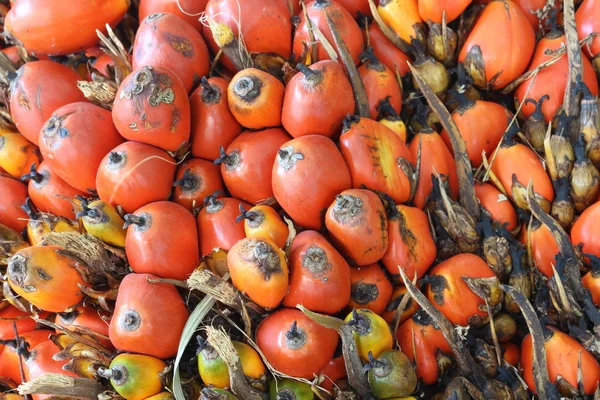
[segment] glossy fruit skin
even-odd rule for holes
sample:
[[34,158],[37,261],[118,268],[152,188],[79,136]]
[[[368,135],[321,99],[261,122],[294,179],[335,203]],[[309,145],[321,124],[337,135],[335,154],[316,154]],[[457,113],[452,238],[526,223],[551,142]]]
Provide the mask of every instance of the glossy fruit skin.
[[282,113],[282,125],[290,135],[295,138],[306,135],[316,134],[331,137],[338,134],[341,130],[343,119],[349,114],[354,112],[355,104],[351,85],[342,67],[338,62],[330,60],[323,60],[315,63],[306,68],[312,72],[303,73],[299,72],[288,82],[285,91]]
[[600,279],[598,279],[598,273],[592,270],[585,274],[582,278],[582,283],[585,288],[589,290],[592,297],[593,302],[597,307],[600,302]]
[[41,152],[45,160],[66,183],[80,191],[93,192],[96,188],[96,173],[103,158],[114,148],[124,142],[123,138],[119,135],[112,122],[110,112],[98,106],[88,103],[79,102],[70,104],[57,109],[49,120],[45,123],[40,132],[39,143]]
[[376,262],[382,258],[388,247],[388,236],[386,211],[378,195],[371,191],[362,189],[350,189],[342,192],[336,196],[336,200],[329,206],[325,218],[325,223],[332,243],[348,261],[352,265],[365,266]]
[[[163,283],[149,283],[148,279],[157,279],[151,275],[143,274],[129,274],[122,280],[115,306],[115,310],[109,328],[109,337],[114,346],[121,351],[145,354],[164,359],[173,357],[177,352],[180,337],[189,314],[185,305],[175,286]],[[138,320],[139,326],[135,326]],[[170,318],[165,318],[166,314]]]
[[25,204],[27,196],[27,186],[19,181],[0,174],[0,192],[3,194],[0,197],[0,223],[21,233],[26,228],[28,216],[20,207]]
[[252,129],[261,129],[271,127],[276,127],[281,125],[281,113],[285,88],[283,84],[278,79],[266,72],[255,68],[247,68],[237,73],[228,85],[228,92],[227,97],[230,111],[238,122],[243,126]]
[[[359,55],[362,50],[362,33],[360,28],[350,13],[340,4],[332,0],[324,1],[319,0],[317,1],[312,1],[306,4],[307,14],[314,26],[317,26],[335,50],[339,58],[340,53],[334,41],[331,31],[327,22],[325,12],[329,14],[334,24],[339,31],[342,38],[355,64],[359,64]],[[300,15],[300,22],[295,32],[293,44],[293,52],[296,57],[300,56],[304,49],[302,42],[308,43],[310,40],[305,16],[303,12]],[[323,45],[319,43],[317,45],[317,54],[318,60],[331,60]]]
[[299,303],[311,311],[329,314],[334,314],[342,309],[349,301],[351,292],[350,269],[347,262],[329,242],[319,232],[308,230],[300,233],[295,237],[288,256],[290,273],[290,280],[289,291],[282,302],[285,307],[295,308]]
[[472,291],[464,280],[463,277],[476,278],[484,278],[495,277],[495,275],[486,262],[478,256],[472,254],[464,253],[450,258],[431,269],[429,275],[434,276],[438,275],[445,278],[446,285],[443,291],[443,304],[436,302],[434,292],[431,287],[433,285],[428,285],[427,295],[432,304],[446,316],[449,320],[455,324],[465,326],[470,324],[470,320],[475,317],[486,317],[488,314],[486,310],[479,309],[484,306],[484,300]]
[[[494,83],[494,89],[502,89],[524,72],[528,65],[535,48],[535,32],[521,8],[511,1],[496,1],[488,4],[480,15],[459,54],[458,61],[464,62],[472,48],[479,46],[483,60],[485,76],[481,79],[488,83],[497,74],[499,74]],[[507,41],[498,41],[497,37],[506,37]],[[475,82],[479,87],[483,87],[482,82]]]
[[418,317],[418,313],[399,326],[395,336],[399,345],[407,356],[414,362],[416,357],[416,370],[418,378],[428,385],[434,384],[440,378],[437,360],[438,353],[442,352],[449,355],[452,354],[452,350],[440,330],[435,328],[432,324],[424,321]]
[[[452,113],[452,117],[458,128],[462,137],[466,143],[468,156],[473,167],[479,167],[483,160],[481,151],[485,151],[486,157],[490,157],[496,148],[508,126],[512,116],[508,110],[499,104],[492,102],[478,100],[472,105],[465,109],[459,107],[456,111]],[[444,129],[441,135],[450,151],[454,150],[450,138]]]
[[[76,268],[76,262],[60,253],[61,248],[54,246],[46,246],[42,247],[34,246],[19,251],[11,258],[7,271],[9,285],[14,291],[35,306],[43,310],[51,312],[63,312],[83,300],[84,296],[78,285],[89,286],[83,280]],[[30,291],[30,285],[34,290]]]
[[171,70],[180,78],[188,93],[199,82],[201,77],[208,75],[210,67],[210,60],[207,46],[201,34],[177,15],[169,13],[155,13],[140,21],[140,26],[137,32],[133,49],[133,57],[132,64],[134,71],[146,65],[160,66]]
[[232,281],[237,289],[249,296],[259,306],[269,309],[277,307],[281,302],[288,291],[289,275],[288,267],[284,252],[273,242],[266,238],[244,238],[236,243],[229,251],[227,255],[227,261]]
[[388,98],[393,108],[399,113],[402,106],[402,92],[397,80],[394,72],[378,60],[376,62],[372,61],[364,64],[358,69],[358,71],[365,87],[369,105],[371,119],[377,120],[378,113],[377,108],[381,100]]
[[11,114],[17,128],[28,140],[37,145],[41,128],[51,116],[54,111],[67,104],[86,101],[85,97],[76,84],[81,79],[77,72],[66,66],[50,61],[36,61],[24,64],[17,72],[17,77],[11,84],[11,93],[10,106]]
[[[563,57],[552,65],[540,71],[532,84],[531,79],[525,81],[519,85],[515,92],[515,102],[518,106],[523,100],[527,92],[527,98],[538,99],[547,94],[549,98],[542,103],[541,109],[547,123],[551,122],[558,110],[562,106],[569,76],[569,69],[567,57]],[[539,41],[528,69],[529,72],[541,64],[555,57],[545,52],[552,52],[557,50],[566,44],[566,38],[564,34],[557,37],[549,36],[553,34],[551,33]],[[583,71],[583,81],[594,96],[598,94],[598,82],[592,65],[586,56],[583,53],[581,59]],[[525,117],[529,117],[536,109],[535,104],[527,103],[522,106],[521,112]]]
[[183,206],[191,211],[195,208],[201,207],[205,197],[217,191],[224,192],[224,185],[219,166],[209,161],[198,158],[190,158],[178,166],[177,172],[175,176],[176,181],[186,178],[183,184],[174,186],[172,200],[176,203]]
[[[13,327],[13,322],[16,323],[18,333],[21,335],[33,331],[36,326],[36,322],[31,318],[29,313],[24,312],[11,305],[10,305],[0,311],[0,340],[10,340],[15,338],[15,335]],[[43,314],[47,316],[47,313]],[[2,352],[0,349],[0,355]]]
[[447,24],[459,17],[470,4],[473,0],[446,0],[442,1],[436,0],[418,0],[418,9],[421,19],[426,22],[429,20],[436,23],[441,24],[443,19],[443,11],[446,12],[445,18]]
[[[15,346],[7,345],[1,353],[0,351],[0,376],[11,379],[15,383],[19,385],[23,382],[20,373],[20,357],[17,352]],[[35,330],[23,334],[20,338],[27,342],[31,351],[34,348],[40,343],[49,342],[49,338],[53,331],[47,330]]]
[[[290,13],[286,3],[280,0],[266,0],[261,2],[262,7],[257,7],[254,0],[208,0],[205,14],[208,18],[212,18],[215,22],[224,24],[230,27],[236,37],[240,36],[240,31],[249,52],[263,53],[275,53],[285,59],[290,58],[292,51],[292,26]],[[215,42],[208,26],[204,26],[203,34],[213,53],[217,53],[219,49]],[[226,68],[231,71],[237,70],[227,57],[223,56],[220,60]]]
[[213,161],[219,157],[220,147],[227,148],[236,137],[242,132],[242,128],[229,109],[227,89],[230,82],[221,77],[212,77],[195,90],[190,97],[191,119],[191,137],[192,147],[191,151],[193,156]]
[[[497,176],[509,196],[515,200],[512,189],[513,181],[513,174],[516,175],[517,181],[526,188],[531,180],[533,183],[534,192],[542,196],[550,202],[554,199],[554,190],[550,178],[536,153],[526,145],[519,143],[509,146],[505,146],[501,145],[497,152],[491,167],[492,172]],[[487,160],[491,162],[492,153]]]
[[192,213],[176,203],[165,201],[158,201],[142,207],[132,214],[145,220],[141,226],[132,223],[127,229],[127,233],[125,249],[128,261],[133,271],[140,274],[151,274],[168,279],[186,280],[193,271],[199,264],[199,242],[195,218]]
[[[226,364],[213,348],[209,348],[201,351],[198,355],[198,367],[201,378],[204,384],[216,387],[224,390],[230,386],[230,375]],[[258,352],[252,347],[245,343],[236,341],[232,341],[233,346],[238,354],[244,375],[252,379],[260,380],[266,373],[266,368]]]
[[116,128],[124,138],[155,146],[168,151],[176,151],[189,140],[191,122],[189,101],[186,88],[179,77],[173,71],[161,66],[143,66],[135,70],[124,79],[120,86],[115,99],[112,112],[112,119]]
[[9,131],[11,130],[0,129],[0,167],[9,174],[17,179],[28,172],[32,164],[39,164],[41,160],[39,152],[36,146],[34,145],[23,136],[17,132]]
[[417,0],[388,0],[379,2],[378,11],[383,22],[405,42],[409,44],[414,40],[422,40],[422,32],[418,26],[423,23],[418,11],[418,4]]
[[598,215],[600,215],[600,204],[598,201],[584,211],[572,227],[571,232],[571,239],[573,244],[576,245],[583,243],[583,252],[586,253],[600,256],[600,235],[597,227]]
[[[259,325],[256,332],[256,341],[258,346],[275,369],[290,376],[311,379],[314,373],[318,373],[332,358],[338,343],[338,335],[334,330],[323,327],[312,321],[299,310],[283,308],[264,319]],[[295,344],[286,338],[286,334],[291,328],[295,320],[298,330],[306,335],[305,343],[297,348],[290,348]]]
[[[394,287],[390,300],[384,311],[380,315],[390,324],[394,322],[397,315],[397,308],[404,296],[410,296],[407,292],[406,286],[400,285]],[[420,307],[414,299],[410,298],[405,309],[399,319],[399,323],[400,325],[412,317],[415,313]]]
[[520,358],[520,348],[515,344],[510,342],[508,343],[501,343],[501,347],[504,351],[503,355],[503,359],[511,365],[517,368]]
[[108,154],[104,158],[99,166],[96,178],[96,187],[100,198],[115,206],[120,205],[127,212],[132,212],[145,205],[155,201],[166,200],[171,190],[176,167],[174,159],[163,150],[146,144],[130,141],[117,146]]
[[88,0],[79,2],[75,4],[67,0],[54,1],[50,4],[42,0],[26,0],[15,3],[8,14],[5,23],[5,29],[10,32],[12,36],[19,40],[27,50],[36,55],[62,55],[82,51],[98,43],[99,39],[95,30],[99,30],[106,34],[106,23],[113,28],[121,21],[127,11],[129,4],[127,0],[112,0],[106,1]]
[[379,315],[384,311],[391,298],[393,287],[378,263],[374,263],[369,265],[351,268],[350,272],[351,276],[351,296],[347,306],[350,309],[356,308],[359,309],[368,309]]
[[64,217],[70,219],[74,219],[73,204],[67,199],[72,199],[76,196],[84,196],[85,193],[72,187],[56,174],[48,163],[42,162],[39,166],[36,171],[40,176],[40,182],[30,178],[28,185],[28,194],[36,208],[41,211]]
[[[350,174],[342,156],[332,140],[326,137],[318,135],[307,135],[292,140],[286,143],[280,148],[273,167],[272,182],[273,192],[277,201],[296,223],[308,229],[320,230],[322,224],[322,215],[338,193],[351,187]],[[327,175],[320,173],[320,171],[328,171]],[[310,180],[306,180],[306,176],[311,176]]]
[[[600,5],[597,1],[591,0],[584,0],[578,9],[575,15],[575,19],[577,27],[579,39],[583,39],[593,32],[598,32],[600,25]],[[583,48],[590,57],[594,57],[600,53],[600,37],[594,37],[589,50],[586,45]]]
[[[80,306],[70,313],[61,313],[57,314],[55,322],[58,325],[70,331],[74,331],[79,328],[87,329],[95,333],[108,337],[110,319],[104,320],[101,315],[102,311],[86,306]],[[109,349],[113,348],[112,344],[108,338],[106,339],[100,339],[102,344]],[[61,332],[57,329],[57,333]]]
[[[46,341],[39,344],[32,349],[30,356],[24,363],[24,372],[26,381],[31,381],[40,377],[45,374],[52,373],[69,376],[74,378],[79,377],[74,373],[63,369],[64,365],[67,364],[68,360],[54,360],[53,356],[61,350],[51,341]],[[36,394],[32,396],[33,400],[42,400],[51,398],[51,395],[46,395]]]
[[378,122],[365,118],[361,118],[340,136],[340,149],[352,177],[352,187],[357,189],[365,186],[369,189],[384,192],[393,198],[396,203],[405,203],[410,197],[410,184],[408,176],[398,165],[397,159],[403,158],[413,163],[412,156],[406,144],[391,130]]
[[244,225],[240,223],[235,222],[239,214],[239,208],[241,204],[246,209],[251,208],[248,204],[233,198],[219,198],[212,204],[206,204],[199,213],[197,217],[197,223],[200,240],[200,255],[203,256],[210,254],[215,247],[229,251],[237,242],[245,237]]
[[353,335],[356,342],[357,350],[360,358],[364,363],[369,361],[368,353],[372,353],[373,357],[377,358],[383,352],[389,350],[393,347],[393,338],[389,327],[384,319],[380,316],[367,309],[357,309],[356,312],[352,312],[345,318],[345,322],[355,321],[355,313],[360,320],[369,324],[365,326],[365,329],[361,329],[361,325],[352,327],[353,331]]
[[244,218],[244,230],[247,237],[265,237],[272,240],[279,248],[284,249],[289,233],[289,228],[286,222],[281,217],[273,207],[265,205],[258,205],[247,210],[250,217]]
[[347,374],[344,360],[343,355],[334,358],[320,371],[319,375],[323,375],[325,377],[324,381],[319,385],[330,392],[333,388],[333,384],[337,381],[346,378]]
[[[581,361],[583,375],[582,379],[584,392],[589,395],[593,394],[596,389],[597,383],[600,378],[600,366],[597,360],[575,339],[570,336],[551,327],[547,327],[551,331],[551,337],[545,340],[544,344],[547,356],[547,363],[550,382],[556,383],[559,375],[569,383],[577,388],[577,375],[579,354],[581,354]],[[521,365],[523,369],[523,377],[533,393],[537,393],[537,391],[533,377],[532,366],[533,353],[531,336],[529,333],[523,340],[521,346]]]
[[274,162],[279,148],[291,139],[287,133],[281,128],[272,128],[261,131],[247,131],[238,136],[229,146],[226,151],[228,157],[221,162],[221,174],[229,192],[232,196],[251,204],[272,204],[274,201],[271,177]]
[[493,219],[503,225],[506,224],[506,229],[509,231],[513,231],[517,225],[517,215],[515,209],[509,199],[505,196],[495,187],[492,184],[488,183],[475,182],[475,193],[479,201],[480,205],[488,211]]
[[419,148],[419,140],[421,143],[421,168],[419,178],[419,182],[413,202],[417,208],[421,209],[425,206],[427,198],[432,190],[433,185],[431,177],[436,173],[447,176],[449,180],[452,198],[457,199],[459,190],[458,178],[456,171],[456,164],[450,149],[446,147],[442,136],[433,130],[419,133],[413,138],[409,145],[409,149],[413,159],[417,159]]
[[408,277],[412,279],[416,273],[419,279],[422,277],[433,263],[436,257],[437,251],[430,229],[429,221],[426,213],[417,208],[403,205],[397,205],[396,208],[399,213],[388,220],[388,232],[389,242],[388,249],[381,261],[391,275],[398,281],[399,277],[398,265],[401,265]]
[[397,68],[400,75],[403,76],[409,71],[408,63],[410,60],[409,56],[396,47],[382,32],[376,23],[371,23],[368,30],[370,39],[370,43],[374,50],[374,53],[379,60],[386,65],[389,69],[395,73]]
[[[523,10],[525,15],[530,22],[535,31],[539,31],[540,27],[540,21],[538,17],[535,12],[544,7],[546,4],[545,0],[514,0],[515,3]],[[547,23],[547,20],[543,21]]]
[[[530,243],[532,251],[532,255],[535,265],[540,272],[548,278],[555,276],[551,266],[556,264],[555,256],[559,253],[559,248],[550,230],[544,224],[537,224],[528,231]],[[571,241],[575,241],[573,237]],[[577,237],[576,233],[574,236]]]
[[159,13],[171,13],[183,19],[195,29],[201,32],[202,30],[202,24],[199,17],[206,7],[208,0],[141,0],[139,4],[139,21],[143,21],[148,15]]
[[85,229],[88,233],[100,239],[107,244],[118,247],[125,247],[126,235],[126,231],[123,227],[125,223],[123,219],[116,208],[105,201],[98,200],[88,204],[88,208],[94,211],[98,215],[94,217],[86,216],[82,217],[82,222]]
[[144,355],[123,353],[116,356],[112,361],[110,365],[111,370],[119,370],[126,371],[126,376],[122,382],[114,378],[110,380],[113,387],[119,394],[128,400],[143,400],[151,396],[158,394],[162,389],[162,383],[160,375],[167,366],[165,362],[157,358]]

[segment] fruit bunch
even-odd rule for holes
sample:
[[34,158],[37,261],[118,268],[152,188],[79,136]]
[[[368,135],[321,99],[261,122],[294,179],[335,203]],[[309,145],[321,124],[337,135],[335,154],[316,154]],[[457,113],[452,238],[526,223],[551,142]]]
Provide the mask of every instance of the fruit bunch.
[[594,0],[157,0],[1,0],[0,125],[0,400],[76,398],[105,400],[262,399],[520,399],[600,398],[600,166],[600,2]]

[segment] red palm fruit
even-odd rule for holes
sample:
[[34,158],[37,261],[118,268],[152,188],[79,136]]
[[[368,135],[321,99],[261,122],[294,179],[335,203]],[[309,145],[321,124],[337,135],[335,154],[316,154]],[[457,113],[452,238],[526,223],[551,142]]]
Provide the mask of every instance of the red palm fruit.
[[102,200],[106,201],[115,206],[120,206],[127,212],[132,212],[145,205],[155,201],[166,200],[170,193],[172,187],[176,164],[173,159],[165,151],[152,146],[136,142],[127,142],[118,146],[105,156],[98,169],[96,180],[98,194]]
[[401,266],[411,280],[416,274],[419,279],[424,276],[426,272],[433,263],[437,255],[436,245],[431,234],[429,220],[427,214],[418,208],[401,205],[396,205],[396,210],[391,213],[388,222],[388,232],[389,242],[388,249],[382,260],[383,264],[394,279],[398,281],[400,277],[398,266]]
[[[70,312],[57,314],[55,322],[58,326],[70,331],[75,331],[82,328],[97,334],[108,337],[110,318],[99,309],[97,310],[88,306],[81,306]],[[108,338],[105,339],[100,339],[102,344],[110,350],[114,347]],[[57,333],[61,332],[58,328]]]
[[309,67],[298,63],[297,68],[300,72],[289,81],[285,93],[282,114],[282,125],[293,137],[315,134],[331,137],[340,132],[344,118],[354,111],[355,103],[350,82],[340,64],[329,59],[315,63]]
[[427,198],[432,190],[433,185],[431,177],[436,173],[447,176],[451,191],[452,198],[457,199],[459,192],[459,186],[455,160],[440,135],[432,129],[428,128],[420,131],[413,139],[409,145],[409,149],[412,155],[413,159],[417,159],[420,145],[421,147],[421,166],[417,190],[413,201],[415,206],[421,209],[425,206]]
[[390,301],[393,290],[392,284],[388,279],[378,263],[374,263],[369,265],[351,268],[351,293],[350,300],[347,305],[349,309],[368,309],[379,315],[381,315]]
[[[536,76],[534,82],[529,79],[520,84],[515,92],[515,102],[517,106],[523,101],[526,94],[528,98],[539,99],[546,95],[550,97],[542,103],[541,110],[547,123],[551,122],[557,112],[562,105],[569,77],[569,63],[566,53],[559,61],[539,71]],[[531,71],[554,57],[552,53],[566,45],[566,37],[562,32],[553,30],[538,42],[528,70]],[[598,95],[598,83],[594,69],[586,56],[582,54],[583,81],[593,95]],[[521,113],[527,118],[537,110],[535,103],[526,102],[521,109]]]
[[351,289],[350,282],[350,269],[347,262],[323,236],[317,232],[308,230],[300,233],[294,239],[288,258],[290,274],[289,282],[290,286],[289,291],[283,301],[283,306],[293,308],[301,304],[311,311],[334,314],[341,310],[349,302]]
[[191,119],[191,137],[192,147],[191,151],[193,156],[213,161],[220,156],[220,147],[227,148],[234,139],[242,132],[242,128],[229,109],[227,89],[229,82],[223,78],[215,77],[207,79],[203,77],[199,87],[190,95]]
[[166,68],[171,70],[180,78],[188,93],[194,86],[200,82],[201,77],[209,74],[210,60],[207,46],[201,34],[177,15],[169,13],[154,13],[140,21],[140,26],[136,34],[133,50],[133,57],[132,64],[134,71],[148,65]]
[[556,256],[559,252],[559,248],[551,232],[547,227],[535,219],[532,225],[528,232],[532,255],[536,268],[544,275],[548,278],[551,278],[554,274],[552,266],[556,266]]
[[[473,167],[479,167],[483,161],[482,152],[485,151],[486,157],[489,157],[497,147],[505,132],[512,116],[506,108],[497,103],[480,100],[473,101],[459,94],[459,106],[452,114],[452,118],[456,124],[465,143],[467,148],[467,153]],[[447,132],[444,130],[440,133],[450,151],[453,149],[450,138]]]
[[112,149],[124,142],[123,138],[118,134],[111,120],[110,112],[98,106],[88,103],[79,102],[70,104],[57,109],[41,129],[39,141],[40,149],[45,160],[52,168],[55,173],[71,186],[79,190],[93,193],[96,188],[96,174],[102,160]]
[[27,213],[20,207],[26,203],[27,196],[27,186],[19,181],[3,175],[0,175],[0,193],[3,193],[0,197],[0,223],[21,233],[26,228],[29,218]]
[[140,0],[139,5],[139,21],[143,21],[148,15],[159,13],[170,13],[176,15],[184,20],[201,33],[203,25],[200,21],[202,13],[205,10],[208,0]]
[[70,200],[78,196],[85,196],[85,193],[72,187],[56,174],[47,162],[42,162],[37,169],[32,165],[31,171],[20,179],[25,180],[29,180],[28,187],[28,194],[36,208],[40,211],[71,219],[75,219],[75,214],[73,210],[73,206]]
[[[359,54],[361,53],[363,43],[361,30],[351,14],[340,4],[331,0],[314,0],[306,5],[308,18],[310,18],[312,24],[318,28],[329,42],[335,49],[340,58],[340,52],[335,44],[329,25],[326,19],[326,13],[329,15],[332,21],[339,31],[355,64],[359,64]],[[310,39],[307,22],[303,12],[300,16],[300,22],[295,32],[293,44],[294,55],[299,56],[304,51],[304,47],[303,43],[308,44]],[[321,43],[317,43],[317,50],[318,60],[329,60],[330,58],[327,52]]]
[[190,135],[190,108],[187,90],[179,77],[172,71],[166,68],[157,66],[144,66],[135,70],[125,78],[121,84],[117,93],[112,112],[112,119],[116,128],[124,138],[148,144],[170,151],[175,151],[188,142]]
[[[20,371],[20,364],[24,361],[19,353],[22,353],[14,343],[4,346],[4,351],[0,352],[0,376],[9,379],[17,384],[23,383]],[[20,335],[20,339],[27,344],[27,348],[31,350],[41,343],[50,342],[49,338],[53,333],[53,331],[47,330],[34,330]]]
[[[458,61],[463,63],[474,80],[476,87],[485,88],[490,84],[497,90],[505,87],[525,71],[533,54],[535,45],[535,33],[523,10],[513,2],[508,0],[490,2],[477,19],[459,54]],[[497,40],[502,36],[507,40]]]
[[380,61],[374,53],[372,48],[369,48],[360,55],[363,64],[358,70],[362,81],[365,87],[369,105],[371,119],[376,119],[379,113],[377,108],[381,101],[387,99],[396,112],[400,113],[402,105],[402,91],[395,76],[395,72]]
[[159,201],[141,207],[132,214],[128,214],[124,216],[127,228],[126,244],[125,249],[128,261],[134,273],[147,273],[168,279],[186,280],[193,271],[199,264],[199,240],[194,216],[182,206],[168,201]]
[[219,166],[209,161],[197,158],[192,158],[179,165],[175,178],[173,194],[172,198],[174,202],[179,204],[191,211],[202,206],[204,198],[217,191],[224,191],[224,186]]
[[340,138],[340,150],[349,168],[352,179],[352,188],[366,188],[379,191],[388,194],[397,203],[404,203],[409,199],[411,190],[411,182],[409,176],[409,172],[400,166],[401,160],[410,163],[414,163],[413,158],[407,146],[398,135],[384,125],[370,119],[353,116],[346,119],[344,131]]
[[[287,4],[280,0],[261,0],[259,8],[254,0],[209,0],[206,6],[205,15],[208,20],[218,24],[226,24],[232,31],[234,36],[242,38],[247,49],[251,53],[274,53],[286,59],[290,58],[292,51],[292,29],[291,16]],[[214,54],[220,49],[214,39],[209,26],[204,25],[203,34]],[[234,64],[224,54],[219,61],[230,71],[236,71]]]
[[214,163],[220,163],[221,174],[230,194],[234,197],[252,204],[273,204],[274,200],[271,179],[274,162],[279,148],[291,139],[282,128],[272,128],[260,131],[246,131],[236,138]]
[[490,214],[492,218],[501,224],[507,224],[505,229],[512,231],[517,227],[517,215],[514,207],[508,198],[502,194],[499,190],[489,183],[485,183],[475,182],[475,193],[482,207],[486,209]]
[[[317,230],[321,228],[324,213],[339,192],[350,188],[351,184],[350,174],[342,156],[332,140],[326,137],[318,135],[307,135],[292,140],[282,145],[279,150],[273,166],[272,182],[273,192],[277,201],[293,220],[303,227]],[[327,170],[327,175],[321,172]]]
[[121,283],[119,290],[114,312],[109,328],[109,336],[111,341],[118,350],[125,352],[131,352],[149,355],[159,358],[169,358],[176,355],[181,335],[189,313],[175,286],[165,283],[153,283],[149,281],[157,278],[147,274],[128,274]]
[[388,246],[387,215],[382,202],[378,195],[368,190],[360,189],[350,189],[339,193],[328,209],[325,218],[325,223],[332,243],[349,262],[349,264],[362,266],[374,263],[381,259],[387,250]]
[[333,330],[324,327],[313,321],[299,310],[283,308],[270,315],[261,322],[256,331],[256,342],[265,357],[275,369],[291,376],[312,379],[313,375],[326,366],[333,356],[339,340],[337,333]]
[[[36,326],[36,321],[31,318],[31,314],[20,310],[12,305],[9,305],[0,311],[0,340],[10,340],[15,338],[15,333],[13,323],[16,324],[17,331],[20,336],[34,330]],[[45,312],[38,318],[44,318],[49,314]]]
[[77,85],[77,81],[81,79],[77,72],[68,67],[52,61],[36,61],[24,64],[17,72],[17,77],[12,81],[11,86],[10,108],[12,117],[18,130],[30,141],[37,145],[41,129],[44,124],[51,116],[54,111],[63,106],[75,102],[87,101]]
[[403,52],[383,34],[381,30],[376,23],[371,23],[368,29],[368,33],[370,40],[370,44],[377,58],[383,63],[392,71],[395,73],[397,69],[401,77],[409,71],[408,62],[410,61],[410,57]]
[[245,237],[244,223],[236,223],[240,207],[249,208],[250,206],[246,203],[234,198],[217,198],[218,192],[206,197],[204,200],[204,206],[199,213],[197,217],[198,234],[200,238],[200,255],[203,256],[210,254],[213,249],[218,248],[229,251],[237,242]]
[[[584,0],[578,9],[575,18],[579,39],[583,39],[592,33],[596,33],[600,31],[600,3],[594,0]],[[594,57],[600,54],[600,37],[594,37],[590,46],[584,46],[584,49],[589,57]]]

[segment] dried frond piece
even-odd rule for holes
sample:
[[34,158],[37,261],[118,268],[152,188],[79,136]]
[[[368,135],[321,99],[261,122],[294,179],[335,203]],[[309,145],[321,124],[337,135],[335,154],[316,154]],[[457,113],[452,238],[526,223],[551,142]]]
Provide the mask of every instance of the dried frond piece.
[[112,110],[113,105],[118,88],[115,84],[101,77],[96,76],[93,81],[79,81],[77,84],[79,88],[83,93],[85,97],[93,103],[108,110]]
[[218,301],[226,305],[235,309],[240,310],[242,306],[238,292],[233,285],[222,279],[209,270],[203,269],[196,269],[187,280],[187,284],[190,289],[199,291],[214,297]]
[[125,265],[124,260],[118,259],[113,253],[109,254],[106,249],[105,245],[102,241],[95,237],[86,233],[71,232],[57,233],[55,232],[48,235],[44,244],[61,247],[62,253],[66,256],[82,262],[87,268],[82,271],[82,275],[85,280],[92,284],[106,283],[107,279],[107,275],[114,277],[120,277],[126,275],[129,271]]
[[66,396],[96,400],[100,394],[107,389],[97,380],[81,378],[75,378],[59,374],[46,374],[40,377],[22,384],[18,388],[18,393],[22,395],[43,394],[58,396]]
[[207,334],[207,339],[209,343],[216,351],[227,365],[230,376],[230,385],[233,392],[240,398],[250,400],[263,400],[262,394],[251,386],[246,379],[238,353],[234,347],[230,338],[223,329],[218,329],[210,326],[206,328]]
[[107,37],[97,29],[96,32],[103,46],[103,51],[110,56],[114,63],[115,71],[115,80],[116,86],[119,86],[126,76],[130,74],[132,70],[131,62],[127,51],[120,40],[115,34],[111,27],[107,23],[106,28],[109,37]]

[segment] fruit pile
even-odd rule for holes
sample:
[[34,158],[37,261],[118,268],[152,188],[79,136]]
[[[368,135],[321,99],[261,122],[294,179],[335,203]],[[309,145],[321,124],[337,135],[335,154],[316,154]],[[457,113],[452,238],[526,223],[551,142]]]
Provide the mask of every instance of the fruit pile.
[[0,69],[0,400],[41,399],[153,400],[216,399],[266,400],[351,399],[600,399],[600,15],[599,0],[10,0],[0,0],[2,39]]

